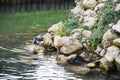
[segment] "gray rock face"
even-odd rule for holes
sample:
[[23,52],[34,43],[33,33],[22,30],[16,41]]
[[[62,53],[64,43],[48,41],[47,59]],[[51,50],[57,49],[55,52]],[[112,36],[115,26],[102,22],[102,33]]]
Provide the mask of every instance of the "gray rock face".
[[115,61],[115,59],[120,53],[120,49],[118,47],[114,46],[111,46],[107,48],[107,51],[104,57],[109,61],[107,62],[113,62],[114,59]]

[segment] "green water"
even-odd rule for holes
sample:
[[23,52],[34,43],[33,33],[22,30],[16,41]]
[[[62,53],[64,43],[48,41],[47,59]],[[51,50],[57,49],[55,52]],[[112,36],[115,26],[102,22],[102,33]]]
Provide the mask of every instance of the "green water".
[[45,11],[39,12],[21,13],[17,13],[8,15],[4,14],[0,14],[0,34],[8,34],[23,33],[36,33],[34,34],[38,33],[46,31],[46,30],[54,24],[60,21],[65,21],[63,20],[67,19],[69,12],[68,10],[61,10],[59,11]]

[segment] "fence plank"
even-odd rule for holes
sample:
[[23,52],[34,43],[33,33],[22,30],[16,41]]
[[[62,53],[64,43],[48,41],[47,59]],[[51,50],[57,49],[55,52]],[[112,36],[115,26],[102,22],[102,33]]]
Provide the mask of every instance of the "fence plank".
[[0,13],[8,13],[23,12],[38,11],[53,10],[60,10],[69,9],[73,7],[74,7],[74,0],[0,0]]

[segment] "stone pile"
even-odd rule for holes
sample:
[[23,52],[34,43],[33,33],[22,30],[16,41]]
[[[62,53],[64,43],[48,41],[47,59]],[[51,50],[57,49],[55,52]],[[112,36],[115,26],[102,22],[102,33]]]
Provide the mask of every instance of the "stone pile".
[[[71,12],[73,16],[78,17],[79,15],[79,23],[83,23],[83,27],[81,28],[77,28],[71,31],[72,35],[70,36],[61,36],[57,34],[57,31],[60,30],[63,24],[62,22],[55,24],[51,27],[49,28],[47,33],[44,35],[43,40],[40,44],[41,44],[46,48],[53,47],[57,49],[57,58],[58,62],[63,63],[67,63],[72,62],[76,60],[76,58],[81,58],[88,63],[86,66],[87,67],[98,67],[103,69],[106,71],[108,71],[115,66],[116,66],[118,71],[120,72],[120,35],[119,37],[120,31],[120,20],[116,23],[111,24],[109,25],[110,27],[104,34],[102,38],[101,45],[104,47],[102,48],[98,45],[96,49],[97,50],[91,51],[88,49],[88,45],[91,45],[86,39],[91,37],[92,33],[93,32],[89,29],[92,29],[94,24],[99,20],[99,16],[98,14],[100,10],[105,4],[105,1],[107,0],[86,0],[80,1],[82,0],[76,0],[75,3],[76,3],[76,7],[73,9],[71,9]],[[81,43],[78,41],[77,36],[80,34],[84,35],[82,37]],[[118,4],[115,9],[116,11],[120,10],[120,4]],[[85,48],[86,50],[87,48],[88,52],[84,51]],[[83,6],[82,8],[80,5],[81,3]],[[114,2],[116,1],[114,0],[113,0]],[[90,30],[87,30],[88,29]]]

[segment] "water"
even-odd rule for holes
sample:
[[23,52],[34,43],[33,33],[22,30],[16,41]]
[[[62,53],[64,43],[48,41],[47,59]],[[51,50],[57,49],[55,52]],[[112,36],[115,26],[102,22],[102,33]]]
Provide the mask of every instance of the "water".
[[[56,64],[55,55],[47,55],[45,56],[41,53],[37,54],[39,55],[34,55],[30,54],[29,51],[25,50],[26,51],[22,50],[21,49],[21,53],[19,49],[19,54],[18,51],[12,50],[10,51],[6,49],[1,48],[3,49],[0,49],[0,54],[1,52],[0,57],[0,80],[9,80],[7,79],[14,80],[20,79],[27,80],[82,80],[80,79],[76,79],[75,74],[71,72],[66,71],[64,67]],[[25,54],[25,52],[27,52],[29,53]],[[13,51],[15,52],[12,52]]]
[[[56,57],[56,55],[43,55],[40,51],[39,54],[35,55],[32,54],[32,50],[34,46],[27,42],[23,47],[23,43],[19,44],[21,46],[14,46],[17,44],[13,44],[10,48],[8,44],[8,48],[0,46],[0,80],[120,80],[120,79],[119,79],[113,75],[114,76],[104,75],[98,72],[91,72],[87,74],[83,75],[75,74],[76,73],[72,71],[68,68],[74,65],[65,65],[57,64]],[[17,39],[15,37],[14,35],[14,39]],[[17,40],[14,41],[18,43]],[[19,38],[22,39],[23,39],[23,37]],[[6,43],[5,47],[7,45]]]

